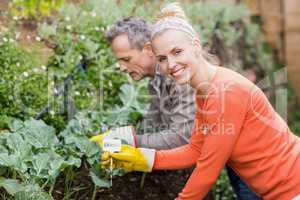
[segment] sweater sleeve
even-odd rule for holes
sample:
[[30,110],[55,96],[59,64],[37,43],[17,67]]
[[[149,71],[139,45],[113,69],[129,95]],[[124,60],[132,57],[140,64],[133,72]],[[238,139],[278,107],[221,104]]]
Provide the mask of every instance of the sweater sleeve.
[[155,133],[146,133],[142,135],[136,135],[138,147],[151,148],[158,150],[169,149],[178,147],[184,145],[188,143],[191,136],[191,131],[193,127],[195,114],[194,91],[190,86],[186,85],[182,85],[174,84],[174,85],[168,97],[161,97],[161,102],[171,103],[169,104],[170,109],[164,108],[162,103],[162,105],[151,106],[152,112],[156,113],[158,112],[161,116],[161,118],[165,118],[169,119],[168,124],[164,124],[155,119],[151,120],[151,117],[147,116],[149,121],[155,121],[156,125],[162,127],[167,125],[166,129],[159,131]]
[[[179,195],[178,200],[198,200],[204,198],[217,179],[220,172],[230,157],[232,151],[241,131],[243,122],[245,118],[249,98],[245,93],[233,87],[231,87],[211,95],[202,109],[203,117],[202,125],[198,125],[199,129],[194,131],[193,136],[189,144],[183,147],[167,152],[157,152],[153,169],[166,167],[167,168],[173,168],[185,167],[189,164],[196,162],[196,167],[181,193]],[[164,166],[160,164],[164,162]]]
[[[195,165],[197,160],[199,157],[201,153],[201,148],[203,143],[204,135],[195,134],[193,130],[193,132],[190,141],[194,141],[193,142],[180,147],[169,150],[166,150],[156,151],[155,160],[153,168],[154,170],[165,169],[181,169],[190,167]],[[195,128],[197,123],[198,125],[198,120],[195,121]],[[196,130],[196,128],[193,129]]]

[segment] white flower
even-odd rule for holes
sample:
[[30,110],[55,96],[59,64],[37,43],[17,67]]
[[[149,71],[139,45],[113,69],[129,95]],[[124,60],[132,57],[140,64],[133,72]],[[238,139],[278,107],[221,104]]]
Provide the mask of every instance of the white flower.
[[94,10],[91,14],[92,17],[96,17],[97,15],[97,14]]
[[35,40],[36,38],[36,41],[40,42],[41,40],[42,39],[38,36],[36,36]]
[[15,41],[14,39],[10,38],[9,37],[9,42],[12,43]]
[[45,71],[46,70],[46,66],[42,65],[41,68],[41,69]]
[[55,115],[55,112],[53,110],[51,110],[49,111],[50,115],[53,115],[51,116]]
[[17,67],[20,67],[20,63],[18,61],[16,64]]
[[96,32],[97,31],[100,31],[100,28],[99,27],[95,27]]
[[13,19],[14,20],[18,20],[18,16],[14,16]]
[[23,72],[24,77],[28,77],[29,76],[28,72]]
[[34,68],[33,71],[36,73],[39,71],[38,68]]
[[58,91],[55,87],[53,91],[55,95],[56,93],[57,95]]
[[72,26],[71,25],[67,25],[66,28],[67,30],[71,30],[72,28]]
[[79,55],[78,59],[81,60],[83,59],[83,56],[81,55]]
[[75,96],[79,96],[80,94],[80,92],[76,91],[75,92]]
[[8,39],[5,37],[3,37],[3,41],[6,42],[8,42]]
[[65,19],[65,21],[69,22],[71,20],[70,17],[67,16]]
[[101,31],[105,31],[105,27],[101,27]]
[[85,35],[81,35],[80,38],[80,39],[85,40],[86,36],[85,38]]

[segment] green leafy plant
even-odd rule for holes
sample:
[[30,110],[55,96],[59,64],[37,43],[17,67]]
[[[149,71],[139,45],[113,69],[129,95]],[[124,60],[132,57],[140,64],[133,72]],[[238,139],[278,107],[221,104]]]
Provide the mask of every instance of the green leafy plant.
[[59,9],[63,4],[65,0],[12,0],[10,3],[10,10],[12,14],[12,15],[17,16],[28,19],[37,18],[41,16],[49,16],[51,15],[51,11],[55,11]]
[[14,41],[11,35],[5,34],[7,35],[0,35],[0,79],[0,115],[5,115],[9,116],[16,117],[23,119],[33,116],[32,109],[36,109],[47,103],[47,77],[46,73],[41,69],[35,68],[35,58],[30,54],[18,46]]
[[[118,107],[112,108],[117,112],[106,112],[88,111],[80,112],[71,120],[63,131],[56,135],[53,127],[46,125],[43,121],[31,119],[23,122],[21,120],[13,119],[8,120],[7,128],[11,131],[0,134],[0,168],[8,171],[5,181],[0,186],[5,188],[9,194],[16,195],[16,192],[11,192],[9,186],[12,184],[18,185],[16,181],[10,181],[10,178],[14,180],[19,179],[23,184],[31,182],[40,186],[43,190],[46,186],[50,186],[49,193],[51,194],[57,178],[62,172],[71,173],[73,168],[79,168],[86,161],[90,168],[90,175],[92,179],[97,187],[110,187],[109,182],[107,180],[109,172],[100,168],[99,159],[101,152],[101,148],[95,143],[89,141],[89,137],[107,129],[107,128],[130,123],[136,123],[136,118],[132,118],[132,112],[137,113],[142,111],[138,102],[136,101],[138,94],[134,92],[133,86],[127,85],[123,85],[120,95],[123,103],[128,102],[129,98],[133,98],[131,106],[124,108]],[[19,198],[29,195],[29,199],[36,199],[38,195],[43,195],[38,192],[36,193],[29,192],[20,186],[18,197]],[[119,109],[122,109],[123,116],[116,118]],[[118,175],[123,174],[116,170],[113,175]]]
[[[44,195],[40,190],[33,193],[33,190],[28,191],[28,183],[39,184],[36,186],[43,188],[49,186],[50,188],[49,193],[51,194],[57,177],[64,170],[71,167],[79,167],[81,164],[81,159],[85,156],[90,163],[94,164],[98,159],[100,154],[99,149],[96,144],[89,141],[88,137],[84,135],[84,128],[80,126],[85,126],[83,120],[71,121],[67,129],[58,138],[55,134],[54,128],[47,125],[41,121],[31,119],[25,122],[17,121],[9,127],[16,130],[9,133],[1,134],[0,141],[0,167],[8,170],[6,179],[1,178],[0,186],[4,187],[10,195],[14,195],[20,199],[24,198],[33,199],[39,199],[39,196]],[[15,180],[19,179],[25,187],[21,186]]]
[[258,79],[264,78],[264,77],[269,75],[273,67],[272,56],[265,48],[264,38],[260,30],[259,25],[251,20],[250,12],[246,6],[241,3],[237,5],[223,2],[211,2],[203,3],[199,2],[194,4],[185,4],[186,13],[188,14],[195,28],[200,35],[202,44],[211,54],[216,55],[221,65],[235,70],[241,73],[245,70],[250,69],[254,70]]
[[222,171],[218,179],[213,188],[213,193],[216,200],[217,200],[236,199],[238,199],[233,191],[232,187],[229,183],[229,180],[227,174],[225,170],[222,170]]

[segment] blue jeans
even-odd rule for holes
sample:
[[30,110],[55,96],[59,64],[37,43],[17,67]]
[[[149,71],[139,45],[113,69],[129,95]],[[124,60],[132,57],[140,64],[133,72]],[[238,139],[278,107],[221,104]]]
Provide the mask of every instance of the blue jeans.
[[230,183],[233,188],[234,191],[237,196],[237,199],[240,200],[261,200],[261,198],[260,198],[253,192],[248,187],[239,177],[230,167],[226,166],[228,176],[229,176]]

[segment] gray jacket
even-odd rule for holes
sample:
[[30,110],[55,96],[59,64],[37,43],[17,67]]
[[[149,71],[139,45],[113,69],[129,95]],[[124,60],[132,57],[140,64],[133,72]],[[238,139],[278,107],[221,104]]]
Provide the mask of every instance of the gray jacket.
[[193,125],[195,112],[195,107],[194,90],[188,85],[179,85],[169,78],[160,74],[159,66],[157,66],[155,76],[149,83],[148,87],[150,95],[152,95],[152,100],[148,111],[144,118],[143,122],[144,134],[142,135],[137,135],[137,142],[139,147],[152,148],[159,150],[164,149],[169,149],[181,146],[188,143]]

